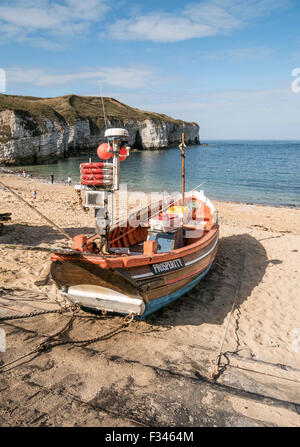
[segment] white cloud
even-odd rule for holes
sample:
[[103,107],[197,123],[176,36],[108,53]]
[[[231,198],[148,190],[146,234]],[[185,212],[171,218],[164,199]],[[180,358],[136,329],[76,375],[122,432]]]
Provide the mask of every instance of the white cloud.
[[157,85],[159,82],[155,69],[151,67],[137,66],[132,67],[110,67],[87,69],[69,73],[65,72],[53,72],[38,68],[28,69],[17,68],[13,69],[7,69],[7,82],[9,86],[14,85],[22,86],[22,84],[29,84],[33,86],[46,87],[57,86],[67,84],[73,84],[83,81],[93,83],[100,81],[110,86],[128,89],[141,89],[153,85]]
[[101,20],[107,12],[109,8],[107,0],[91,0],[84,2],[81,0],[65,0],[60,2],[48,0],[15,0],[8,2],[2,2],[0,6],[0,40],[5,41],[8,39],[13,39],[32,43],[38,46],[46,46],[54,41],[54,46],[57,46],[56,38],[58,34],[65,35],[82,34],[88,30],[92,22]]
[[216,32],[219,32],[229,30],[240,27],[242,23],[238,16],[236,18],[235,9],[231,10],[230,5],[228,1],[219,2],[218,0],[213,0],[215,1],[210,1],[198,3],[194,3],[187,6],[183,11],[183,16],[187,17],[190,21],[205,24],[209,27]]
[[112,91],[107,94],[122,102],[138,108],[168,115],[180,119],[197,122],[200,126],[200,136],[202,140],[211,139],[300,139],[299,116],[300,93],[292,93],[290,82],[283,83],[268,89],[244,89],[220,90],[209,93],[185,90],[175,91],[168,91],[167,97],[163,97],[159,91],[123,92]]
[[[156,42],[174,42],[193,38],[211,36],[228,32],[240,28],[254,18],[267,15],[275,9],[287,4],[288,0],[204,0],[184,5],[181,9],[171,11],[154,10],[144,15],[138,15],[136,11],[132,17],[119,19],[112,23],[108,22],[103,36],[124,40],[150,40]],[[28,43],[46,48],[57,48],[58,44],[63,46],[61,36],[77,36],[86,34],[93,23],[97,23],[103,20],[106,14],[111,8],[112,1],[108,0],[42,0],[5,0],[0,2],[0,42],[10,39]],[[123,17],[126,12],[123,4],[119,0],[119,5],[123,7]],[[114,9],[115,14],[120,14],[118,7]]]
[[122,40],[133,40],[137,39],[144,40],[151,40],[155,42],[175,42],[179,40],[186,40],[195,37],[200,37],[212,35],[214,34],[214,30],[209,26],[205,24],[191,22],[188,18],[182,17],[177,17],[167,13],[163,14],[158,14],[154,13],[146,16],[141,16],[135,20],[120,20],[108,27],[108,30],[111,37]]
[[287,4],[288,0],[206,0],[202,2],[192,3],[181,10],[175,11],[171,13],[158,11],[128,19],[120,19],[108,26],[108,34],[115,39],[126,40],[150,40],[156,42],[173,42],[185,40],[193,38],[206,37],[228,32],[240,28],[251,19],[269,14],[273,10]]
[[276,53],[275,49],[264,47],[253,47],[251,48],[233,48],[229,50],[215,51],[203,52],[199,53],[203,58],[211,60],[224,60],[222,59],[231,60],[244,60],[242,59],[250,60],[248,59],[254,60],[258,60],[266,58]]
[[144,102],[139,108],[151,110],[189,121],[196,121],[201,127],[200,138],[205,139],[294,139],[300,139],[300,130],[298,122],[300,94],[293,93],[291,89],[291,83],[285,83],[274,88],[255,90],[222,90],[209,93],[192,93],[184,92],[166,103],[159,102],[159,98],[148,103]]
[[268,15],[275,9],[287,6],[290,2],[290,0],[217,0],[219,3],[224,5],[231,13],[235,14],[243,20],[247,20],[262,16]]
[[262,48],[240,48],[229,50],[228,53],[229,57],[233,59],[263,59],[277,52],[276,51],[275,49],[260,47]]

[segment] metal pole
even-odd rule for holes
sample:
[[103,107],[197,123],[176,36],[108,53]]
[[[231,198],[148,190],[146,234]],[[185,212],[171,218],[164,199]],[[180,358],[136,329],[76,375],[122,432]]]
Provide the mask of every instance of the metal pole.
[[113,158],[114,174],[113,187],[114,191],[119,190],[120,178],[120,165],[119,150],[120,152],[119,141],[114,139],[112,144],[113,146]]

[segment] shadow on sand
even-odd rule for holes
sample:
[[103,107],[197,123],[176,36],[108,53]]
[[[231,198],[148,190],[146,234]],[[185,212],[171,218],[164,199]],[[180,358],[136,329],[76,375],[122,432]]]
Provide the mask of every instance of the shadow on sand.
[[[37,246],[43,243],[50,244],[55,244],[59,245],[63,242],[67,241],[66,237],[50,226],[45,225],[39,226],[35,226],[27,224],[11,224],[5,226],[4,232],[0,236],[0,249],[2,244],[14,244]],[[66,233],[73,237],[79,234],[94,234],[95,230],[93,227],[71,227],[67,228],[62,228]]]
[[[219,325],[223,324],[225,318],[231,310],[241,276],[241,284],[236,303],[236,307],[242,304],[251,294],[253,289],[262,281],[268,264],[277,264],[282,262],[276,259],[268,260],[266,251],[260,242],[248,234],[242,234],[221,238],[218,251],[214,264],[209,273],[202,279],[200,283],[189,292],[171,304],[151,315],[144,323],[151,325],[167,327],[187,325],[201,325],[206,323]],[[17,224],[6,226],[5,232],[0,238],[0,249],[2,244],[25,244],[36,246],[42,243],[59,245],[66,240],[63,235],[54,230],[49,226],[33,226]],[[88,227],[63,228],[72,237],[78,234],[94,234],[94,228]]]
[[145,321],[150,324],[158,326],[199,325],[207,323],[212,324],[221,325],[226,317],[230,313],[239,284],[239,279],[241,276],[241,284],[239,293],[237,297],[236,307],[242,304],[251,294],[253,289],[262,281],[268,264],[277,264],[282,262],[279,260],[268,260],[266,252],[263,246],[254,238],[247,234],[243,234],[221,238],[217,255],[214,263],[210,271],[200,283],[188,293],[166,307],[153,314]]

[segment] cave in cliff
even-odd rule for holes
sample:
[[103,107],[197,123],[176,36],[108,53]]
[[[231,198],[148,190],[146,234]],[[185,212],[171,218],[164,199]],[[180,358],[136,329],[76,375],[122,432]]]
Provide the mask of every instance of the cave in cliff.
[[139,129],[136,133],[135,138],[134,145],[133,145],[135,149],[141,150],[143,149],[142,138],[140,134],[140,133]]

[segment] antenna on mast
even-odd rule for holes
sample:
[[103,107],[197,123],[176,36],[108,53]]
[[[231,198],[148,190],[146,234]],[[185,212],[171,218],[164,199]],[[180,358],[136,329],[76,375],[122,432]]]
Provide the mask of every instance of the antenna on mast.
[[107,129],[107,122],[105,110],[103,95],[102,88],[102,81],[99,81],[100,95],[102,103],[103,113],[105,125],[106,131]]

